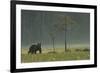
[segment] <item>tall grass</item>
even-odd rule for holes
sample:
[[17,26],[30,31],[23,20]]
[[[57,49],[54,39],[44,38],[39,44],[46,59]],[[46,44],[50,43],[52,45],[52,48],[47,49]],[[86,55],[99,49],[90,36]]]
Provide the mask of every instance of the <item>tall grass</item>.
[[21,62],[23,63],[36,62],[41,62],[54,61],[63,61],[76,60],[85,60],[90,59],[90,51],[86,49],[80,50],[82,49],[78,49],[79,50],[81,51],[77,51],[77,49],[71,49],[67,49],[67,52],[65,52],[61,49],[56,50],[56,52],[51,52],[53,51],[47,50],[45,49],[43,53],[42,54],[36,53],[38,54],[30,54],[26,53],[28,52],[28,49],[22,49],[21,58]]

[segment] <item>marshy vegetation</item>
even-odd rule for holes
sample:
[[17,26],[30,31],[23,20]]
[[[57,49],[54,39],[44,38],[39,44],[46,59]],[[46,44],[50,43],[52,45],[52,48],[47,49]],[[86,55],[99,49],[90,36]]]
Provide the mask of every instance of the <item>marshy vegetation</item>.
[[65,49],[58,49],[54,52],[55,51],[50,51],[50,49],[43,49],[43,53],[41,53],[41,54],[37,52],[37,54],[30,54],[26,53],[28,52],[28,49],[22,49],[21,58],[21,62],[24,63],[37,62],[41,62],[56,61],[66,61],[81,60],[86,60],[90,59],[90,50],[87,48],[81,49],[77,49],[71,48],[73,49],[67,49],[66,53],[64,50]]

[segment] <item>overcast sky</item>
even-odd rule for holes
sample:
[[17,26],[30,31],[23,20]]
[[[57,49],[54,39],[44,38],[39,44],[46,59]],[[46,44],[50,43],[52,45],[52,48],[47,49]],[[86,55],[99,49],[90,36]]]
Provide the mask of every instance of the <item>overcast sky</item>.
[[51,38],[49,34],[50,32],[54,32],[55,39],[55,47],[64,47],[64,42],[65,38],[64,35],[64,31],[58,30],[60,31],[55,32],[57,30],[54,27],[55,23],[58,27],[60,24],[60,26],[64,24],[65,24],[65,17],[69,17],[75,22],[74,24],[68,23],[68,22],[66,19],[67,25],[67,37],[66,35],[67,40],[67,44],[70,44],[71,46],[75,45],[73,46],[85,46],[83,47],[89,46],[90,42],[90,14],[88,13],[83,13],[67,12],[60,12],[42,11],[26,10],[21,10],[21,42],[22,48],[28,48],[32,43],[36,43],[41,42],[43,48],[48,48],[52,47],[52,42]]

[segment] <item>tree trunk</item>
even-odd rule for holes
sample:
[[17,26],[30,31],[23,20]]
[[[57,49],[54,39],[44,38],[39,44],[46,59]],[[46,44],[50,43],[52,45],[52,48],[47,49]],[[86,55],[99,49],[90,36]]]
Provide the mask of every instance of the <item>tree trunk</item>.
[[67,35],[67,28],[66,17],[65,18],[65,53],[67,50],[67,41],[66,37]]
[[[67,30],[65,30],[65,53],[67,50],[67,43],[66,36]],[[66,28],[66,27],[65,26],[65,28]]]
[[55,49],[54,38],[52,38],[53,44],[53,50],[55,53]]

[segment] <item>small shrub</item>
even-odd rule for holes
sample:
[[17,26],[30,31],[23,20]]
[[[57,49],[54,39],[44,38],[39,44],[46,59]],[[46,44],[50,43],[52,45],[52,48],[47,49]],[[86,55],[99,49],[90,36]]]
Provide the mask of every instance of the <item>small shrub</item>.
[[83,51],[81,49],[77,49],[74,51]]
[[70,49],[66,49],[66,52],[71,52],[71,50]]
[[90,51],[90,49],[86,48],[84,49],[82,50],[84,51]]

